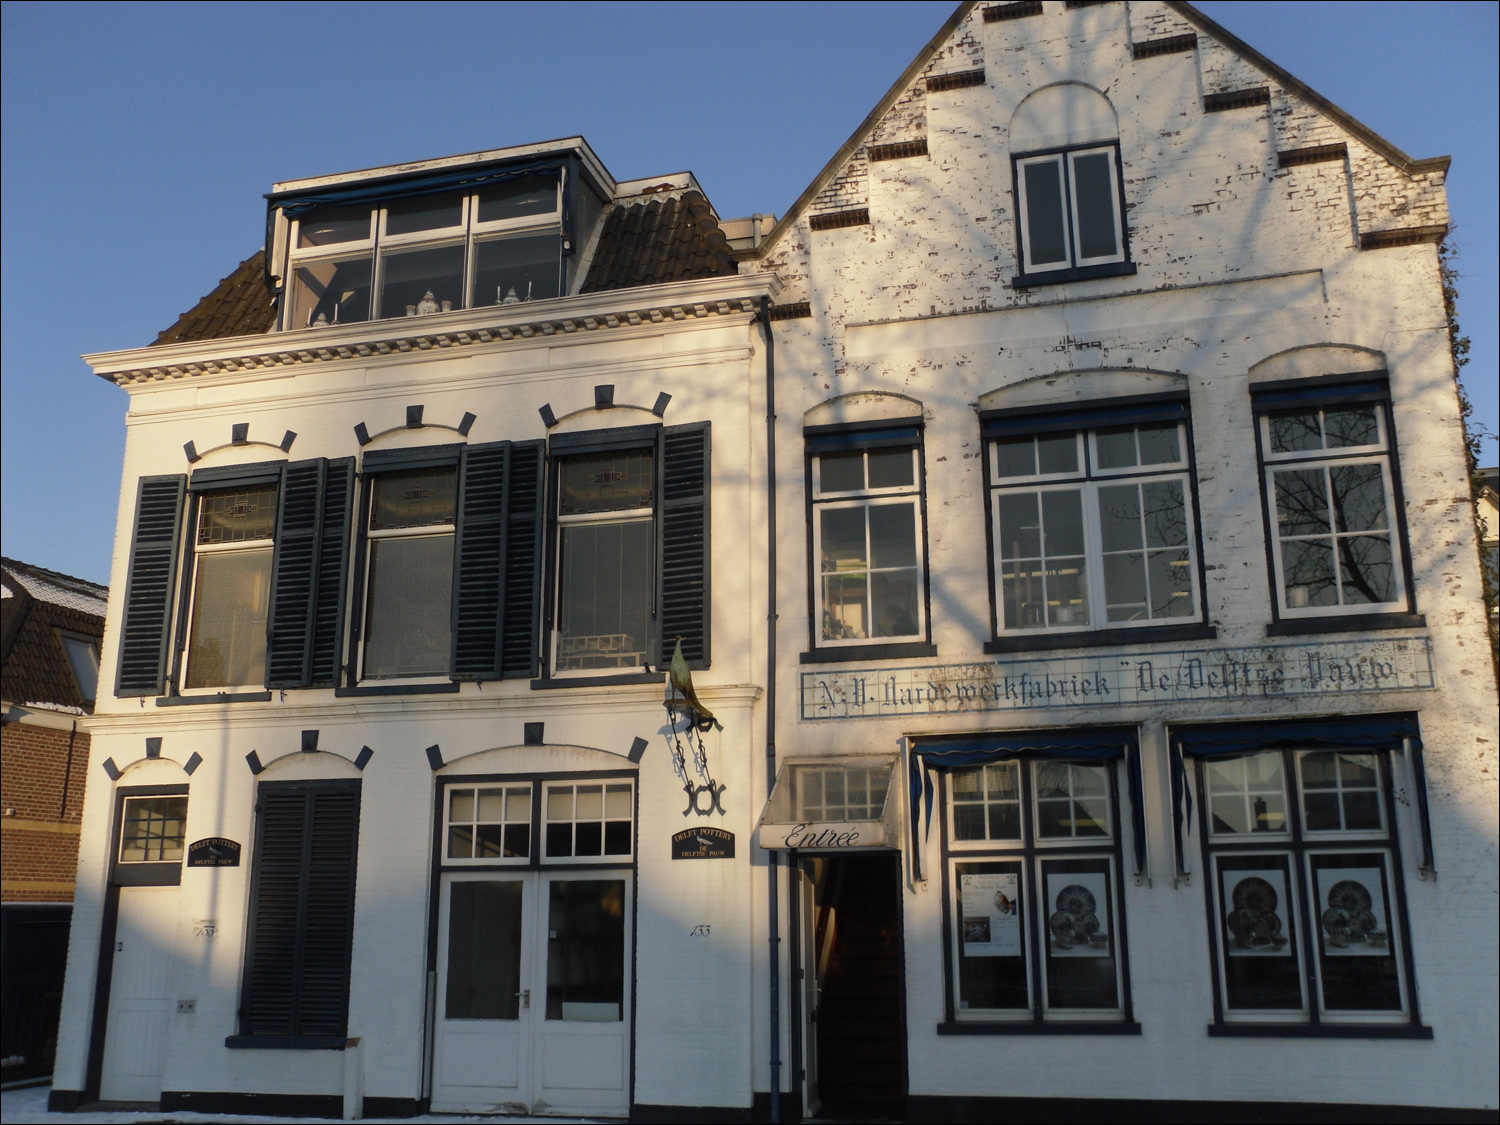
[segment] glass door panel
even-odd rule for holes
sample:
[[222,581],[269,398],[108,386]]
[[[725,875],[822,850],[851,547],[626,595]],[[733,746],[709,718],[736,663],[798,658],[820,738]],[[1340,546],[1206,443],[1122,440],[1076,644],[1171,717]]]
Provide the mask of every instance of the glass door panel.
[[534,875],[503,879],[477,874],[447,876],[440,908],[439,973],[432,1101],[434,1109],[446,1112],[529,1112],[531,1098],[529,1053],[531,1004],[527,915],[534,911]]
[[538,983],[546,991],[537,1047],[535,1097],[556,1112],[627,1112],[628,1104],[629,993],[626,985],[629,945],[630,881],[611,872],[572,871],[540,874],[539,900],[546,902],[541,935],[545,946],[544,973]]

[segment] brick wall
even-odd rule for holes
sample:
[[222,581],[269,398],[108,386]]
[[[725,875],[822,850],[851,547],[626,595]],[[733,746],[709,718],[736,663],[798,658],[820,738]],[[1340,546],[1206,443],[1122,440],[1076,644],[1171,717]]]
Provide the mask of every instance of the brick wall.
[[72,767],[68,768],[69,731],[11,722],[0,728],[0,832],[0,902],[71,902],[78,850],[79,828],[89,751],[89,735],[79,732],[73,736]]

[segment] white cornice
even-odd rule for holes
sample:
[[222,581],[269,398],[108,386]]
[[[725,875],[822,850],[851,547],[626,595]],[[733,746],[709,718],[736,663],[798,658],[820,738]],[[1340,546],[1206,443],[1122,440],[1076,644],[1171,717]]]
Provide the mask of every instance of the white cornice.
[[98,375],[124,387],[201,376],[442,349],[461,349],[478,344],[601,332],[616,328],[718,316],[743,316],[754,313],[762,295],[774,299],[783,288],[779,279],[768,273],[685,281],[529,302],[521,306],[495,306],[415,317],[171,344],[82,356]]
[[[99,736],[120,736],[194,730],[222,731],[229,720],[236,729],[278,727],[299,728],[318,723],[328,726],[365,723],[430,723],[515,717],[530,719],[555,717],[564,710],[571,716],[617,715],[621,709],[663,707],[666,697],[665,683],[604,688],[488,693],[477,690],[456,695],[332,698],[329,691],[288,693],[287,702],[212,704],[188,707],[124,709],[79,720],[79,729]],[[751,706],[764,691],[759,684],[704,685],[697,692],[707,704],[730,710]],[[317,695],[318,699],[298,700],[297,695]]]

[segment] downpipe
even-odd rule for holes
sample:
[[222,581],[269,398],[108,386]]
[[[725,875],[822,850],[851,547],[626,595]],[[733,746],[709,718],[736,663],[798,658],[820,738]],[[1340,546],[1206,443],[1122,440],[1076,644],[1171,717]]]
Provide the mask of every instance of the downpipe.
[[[767,693],[766,722],[766,759],[768,800],[776,780],[777,624],[777,523],[775,400],[774,377],[774,339],[771,325],[769,296],[761,296],[760,319],[765,338],[766,402],[766,471],[768,542]],[[768,881],[769,893],[768,938],[769,942],[770,1120],[775,1125],[781,1121],[780,1088],[781,1080],[780,1019],[779,852],[769,851]]]

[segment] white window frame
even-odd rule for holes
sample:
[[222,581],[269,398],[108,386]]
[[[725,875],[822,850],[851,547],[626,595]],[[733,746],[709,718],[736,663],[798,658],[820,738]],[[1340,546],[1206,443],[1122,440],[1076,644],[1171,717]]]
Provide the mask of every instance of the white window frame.
[[[1273,410],[1258,415],[1264,462],[1263,488],[1268,514],[1274,569],[1275,594],[1279,616],[1289,619],[1315,618],[1407,611],[1408,591],[1404,562],[1403,537],[1398,518],[1390,444],[1384,404],[1376,404],[1374,412],[1379,438],[1375,444],[1302,451],[1272,453],[1271,428],[1272,415],[1292,413],[1296,410]],[[1334,579],[1342,601],[1338,605],[1292,607],[1288,601],[1283,558],[1283,537],[1279,534],[1275,473],[1294,469],[1323,470],[1326,491],[1331,487],[1327,474],[1333,467],[1377,463],[1381,468],[1387,526],[1384,532],[1338,532],[1331,508],[1329,532],[1291,537],[1296,540],[1333,539],[1335,547]],[[1385,602],[1343,603],[1343,580],[1337,557],[1338,541],[1345,538],[1372,537],[1384,534],[1390,543],[1394,583],[1394,598]],[[1325,414],[1340,407],[1336,404],[1308,408],[1305,413]]]
[[[1298,813],[1302,826],[1303,835],[1310,840],[1350,840],[1367,839],[1384,840],[1392,833],[1386,822],[1386,813],[1379,761],[1374,753],[1362,754],[1355,750],[1337,750],[1319,751],[1299,750],[1294,754],[1298,800]],[[1351,788],[1353,792],[1374,792],[1380,825],[1375,828],[1310,829],[1307,824],[1306,803],[1307,788],[1304,779],[1304,764],[1307,757],[1312,753],[1355,754],[1372,759],[1376,775],[1376,783],[1373,789]],[[1341,823],[1344,817],[1342,796],[1346,791],[1341,779],[1333,789],[1312,790],[1319,793],[1337,794]]]
[[[636,857],[636,817],[638,813],[638,787],[633,777],[594,777],[569,775],[568,777],[542,781],[538,786],[540,794],[539,838],[533,849],[533,857],[538,865],[544,867],[567,866],[616,866],[633,864]],[[624,786],[628,789],[631,806],[628,820],[630,848],[624,853],[605,853],[607,823],[619,823],[621,819],[602,816],[598,822],[601,827],[600,855],[580,856],[575,853],[565,856],[549,855],[546,842],[548,825],[563,822],[549,819],[550,796],[555,789],[566,788],[573,790],[574,809],[576,814],[578,787],[594,785],[600,786],[602,809],[607,813],[608,787]],[[580,821],[576,816],[564,822],[575,826],[580,823],[595,823],[591,820]],[[576,846],[576,828],[572,839]]]
[[[178,865],[185,863],[188,856],[189,844],[187,826],[187,811],[188,794],[179,792],[163,794],[125,794],[122,798],[114,859],[117,864],[136,866],[169,864]],[[183,830],[181,854],[174,858],[149,858],[151,838],[148,834],[148,859],[125,859],[126,830],[130,822],[130,809],[132,805],[155,800],[180,800],[184,802],[182,821]],[[156,839],[164,840],[168,837],[163,836]]]
[[[531,780],[518,781],[466,782],[447,785],[442,789],[444,806],[442,810],[442,839],[439,864],[444,867],[532,867],[538,845],[535,829],[535,807],[537,783]],[[500,824],[507,827],[520,821],[481,821],[477,819],[479,791],[499,789],[507,793],[501,800],[508,803],[510,790],[526,790],[527,816],[526,823],[530,837],[528,855],[523,857],[487,856],[456,857],[449,855],[450,830],[454,825],[476,827],[481,824]],[[454,794],[463,792],[473,793],[476,804],[476,819],[454,822],[452,818],[452,806]]]
[[[1126,234],[1120,190],[1120,161],[1117,140],[1101,144],[1091,144],[1043,153],[1034,153],[1016,157],[1014,181],[1020,227],[1019,240],[1022,251],[1022,272],[1028,274],[1050,273],[1099,265],[1122,263],[1127,260]],[[1116,253],[1085,258],[1079,256],[1077,245],[1078,216],[1074,166],[1078,157],[1101,154],[1108,156],[1110,173],[1111,213],[1115,226]],[[1025,176],[1025,168],[1053,162],[1058,168],[1061,213],[1064,220],[1063,238],[1065,257],[1064,262],[1038,264],[1033,261],[1030,234],[1030,211]]]
[[[563,604],[564,528],[588,525],[620,525],[628,523],[649,523],[652,527],[651,579],[647,586],[648,633],[644,639],[648,658],[651,651],[651,629],[656,626],[659,549],[659,531],[656,525],[660,503],[657,487],[653,484],[651,507],[565,515],[561,515],[562,491],[560,482],[551,509],[553,557],[553,604],[550,608],[549,637],[549,656],[550,674],[557,679],[628,674],[633,668],[588,668],[564,669],[559,667],[562,632],[559,621]],[[661,451],[649,444],[604,452],[617,454],[646,453],[651,457],[653,474],[659,474]],[[563,461],[596,455],[584,453],[558,457],[559,481]],[[659,656],[663,660],[671,658],[668,652]]]
[[[1114,798],[1111,788],[1113,773],[1108,762],[1078,761],[1038,758],[1032,760],[1030,815],[1034,848],[1039,852],[1050,850],[1114,846],[1117,828]],[[1094,836],[1042,836],[1036,766],[1044,763],[1069,765],[1069,800],[1073,802],[1075,790],[1072,781],[1072,770],[1078,768],[1090,768],[1098,770],[1104,782],[1104,799],[1106,818],[1104,835]]]
[[[854,490],[822,490],[822,456],[859,452],[864,459],[866,480],[868,476],[868,455],[880,449],[831,450],[811,455],[813,485],[811,501],[815,616],[814,647],[818,649],[854,647],[887,644],[922,643],[928,635],[927,612],[927,567],[925,555],[925,530],[922,480],[921,443],[917,442],[909,448],[912,459],[912,484]],[[830,639],[823,636],[822,620],[828,609],[825,603],[821,511],[898,505],[910,504],[913,510],[917,585],[917,629],[913,633],[887,637],[870,635],[863,638]],[[869,520],[865,517],[866,611],[872,611],[870,576],[876,573],[909,570],[913,567],[877,568],[872,565]]]
[[[1022,850],[1027,830],[1034,828],[1034,822],[1027,819],[1034,815],[1025,799],[1021,776],[1024,771],[1024,764],[1019,758],[995,763],[983,763],[977,767],[981,773],[991,765],[1005,765],[1015,768],[1016,796],[1013,802],[1009,799],[990,799],[986,786],[982,801],[958,801],[952,775],[962,766],[949,772],[947,808],[949,851],[954,854],[967,851]],[[1016,837],[990,837],[989,832],[989,809],[993,804],[1015,803],[1018,819]],[[983,839],[960,839],[957,830],[956,810],[959,805],[983,808],[986,834]]]
[[[1399,853],[1398,826],[1388,820],[1387,787],[1397,784],[1390,754],[1326,747],[1314,749],[1291,747],[1292,770],[1285,769],[1286,750],[1278,748],[1264,750],[1283,758],[1282,779],[1287,792],[1287,828],[1281,833],[1209,834],[1206,869],[1209,873],[1213,932],[1223,1021],[1227,1024],[1307,1024],[1315,997],[1319,1022],[1326,1024],[1373,1024],[1408,1025],[1412,1017],[1411,979],[1404,949],[1404,906],[1394,870]],[[1383,905],[1389,952],[1395,963],[1400,1001],[1399,1009],[1329,1009],[1325,996],[1326,983],[1320,950],[1322,938],[1321,904],[1313,862],[1322,856],[1379,854],[1388,897]],[[1285,859],[1288,885],[1284,888],[1295,940],[1289,941],[1290,954],[1295,960],[1301,1005],[1296,1008],[1262,1009],[1231,1009],[1226,966],[1228,935],[1220,860],[1239,856]],[[1372,758],[1378,775],[1375,790],[1381,821],[1380,829],[1342,829],[1311,831],[1306,828],[1303,777],[1303,758],[1312,753],[1350,753]],[[1195,764],[1203,783],[1199,793],[1211,793],[1205,758]],[[1210,810],[1203,809],[1204,825],[1211,828]],[[1304,902],[1312,903],[1312,917],[1305,916]],[[1292,831],[1293,815],[1300,829],[1297,836]],[[1342,787],[1321,792],[1343,793]]]
[[[1047,1024],[1120,1020],[1127,1011],[1126,951],[1121,940],[1125,932],[1118,852],[1125,842],[1116,838],[1120,822],[1118,773],[1111,761],[1080,761],[1030,756],[1015,760],[1020,791],[1020,837],[1013,839],[956,840],[953,816],[955,804],[951,773],[943,784],[946,822],[947,901],[950,961],[944,970],[950,974],[955,1021],[1031,1024],[1039,1007]],[[1118,1004],[1111,1008],[1053,1008],[1048,992],[1046,960],[1049,938],[1046,866],[1071,859],[1105,863],[1105,889],[1109,897],[1111,954]],[[1006,863],[1019,867],[1018,893],[1024,906],[1020,920],[1028,1004],[1023,1008],[962,1008],[961,964],[963,959],[962,912],[959,864]],[[1109,831],[1103,836],[1042,838],[1037,831],[1037,765],[1059,763],[1100,769],[1105,782],[1104,798]],[[1033,903],[1041,908],[1035,923],[1027,916]]]
[[[305,265],[367,258],[371,264],[370,319],[361,323],[404,318],[404,314],[389,316],[380,308],[387,252],[461,245],[465,248],[461,300],[453,311],[475,307],[473,300],[475,244],[508,233],[562,232],[564,188],[569,169],[561,168],[557,181],[553,212],[479,223],[477,216],[482,188],[467,189],[455,188],[453,193],[432,193],[436,196],[462,193],[462,219],[458,225],[397,235],[386,234],[390,208],[370,203],[371,223],[368,238],[314,247],[299,247],[301,217],[288,221],[286,285],[295,286],[295,271]],[[293,330],[309,326],[283,323],[283,330]],[[284,318],[291,315],[292,301],[288,298]]]
[[[275,580],[274,568],[277,521],[281,485],[271,485],[272,503],[272,534],[266,537],[238,542],[214,544],[199,543],[198,539],[205,516],[204,500],[214,495],[267,487],[263,485],[251,485],[241,489],[230,488],[206,490],[199,495],[192,530],[192,576],[189,584],[186,611],[186,627],[182,648],[181,686],[178,692],[184,696],[213,695],[231,691],[265,690],[264,680],[246,684],[188,687],[193,656],[194,625],[196,620],[199,570],[200,560],[207,555],[263,550],[270,552],[272,566],[267,580],[273,587]],[[274,590],[267,588],[267,612],[269,617]],[[266,651],[265,659],[269,659],[269,636],[262,638]]]
[[[447,524],[431,524],[408,528],[376,529],[370,526],[374,521],[369,518],[375,503],[374,477],[400,476],[423,469],[377,471],[369,474],[371,482],[363,501],[366,506],[366,551],[359,602],[361,631],[357,663],[359,671],[356,683],[403,684],[449,683],[452,679],[451,655],[452,619],[449,627],[450,645],[449,670],[442,673],[400,674],[391,676],[371,677],[366,671],[371,615],[371,584],[374,574],[375,544],[383,540],[448,537],[453,539],[455,554],[457,550],[456,523],[459,503],[458,488],[458,466],[455,462],[453,466],[455,478],[454,520]],[[448,466],[433,466],[430,468],[444,468]]]
[[[1078,472],[1000,477],[997,439],[987,439],[992,474],[990,508],[994,542],[991,564],[995,587],[995,617],[996,637],[1095,632],[1101,630],[1199,624],[1204,621],[1200,583],[1196,517],[1191,475],[1188,471],[1186,422],[1177,422],[1180,459],[1175,462],[1098,470],[1094,429],[1079,431],[1080,451]],[[1183,490],[1186,542],[1179,548],[1140,548],[1148,558],[1153,551],[1186,550],[1193,611],[1192,615],[1152,617],[1136,620],[1109,620],[1104,579],[1102,536],[1098,505],[1099,488],[1119,487],[1127,482],[1148,483],[1178,482]],[[1088,624],[1008,626],[1004,620],[1005,608],[1000,510],[1000,498],[1006,494],[1076,491],[1082,494]],[[1082,457],[1085,446],[1089,459]]]
[[[1273,755],[1277,762],[1281,785],[1281,796],[1283,804],[1283,828],[1275,831],[1221,832],[1214,828],[1212,804],[1215,797],[1235,796],[1248,800],[1262,791],[1251,791],[1247,785],[1233,791],[1216,793],[1213,787],[1213,775],[1208,769],[1208,763],[1214,759],[1205,759],[1198,764],[1204,772],[1204,789],[1208,804],[1201,812],[1211,839],[1226,842],[1238,841],[1249,842],[1266,841],[1270,843],[1290,840],[1292,836],[1292,815],[1291,802],[1283,760],[1279,750],[1259,751],[1259,753]],[[1230,759],[1242,762],[1257,754],[1246,754]],[[1246,807],[1253,812],[1253,803]]]

